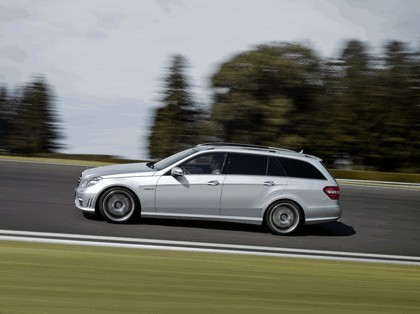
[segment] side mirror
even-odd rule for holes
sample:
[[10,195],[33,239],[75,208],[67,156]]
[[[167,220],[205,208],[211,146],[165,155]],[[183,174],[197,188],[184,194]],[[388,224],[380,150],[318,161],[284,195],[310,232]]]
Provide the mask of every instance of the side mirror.
[[173,176],[183,176],[184,174],[183,170],[179,167],[174,167],[173,169],[172,167],[171,174]]

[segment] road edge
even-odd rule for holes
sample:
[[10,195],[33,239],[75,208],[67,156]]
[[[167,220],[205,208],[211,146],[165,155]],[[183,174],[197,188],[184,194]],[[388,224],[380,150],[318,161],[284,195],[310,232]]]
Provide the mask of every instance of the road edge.
[[180,241],[116,237],[84,235],[22,231],[8,230],[0,230],[0,240],[5,241],[14,241],[38,243],[76,245],[106,247],[140,249],[194,252],[210,253],[233,254],[278,257],[324,260],[358,262],[420,266],[420,257],[359,253],[351,252],[329,251],[299,249],[281,248],[223,244]]

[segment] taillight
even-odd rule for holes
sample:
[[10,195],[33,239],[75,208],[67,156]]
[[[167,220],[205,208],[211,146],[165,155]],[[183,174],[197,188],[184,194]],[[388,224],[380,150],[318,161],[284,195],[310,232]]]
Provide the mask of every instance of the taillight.
[[325,186],[323,190],[328,197],[333,200],[338,200],[340,196],[340,188],[337,186],[327,186],[326,188]]

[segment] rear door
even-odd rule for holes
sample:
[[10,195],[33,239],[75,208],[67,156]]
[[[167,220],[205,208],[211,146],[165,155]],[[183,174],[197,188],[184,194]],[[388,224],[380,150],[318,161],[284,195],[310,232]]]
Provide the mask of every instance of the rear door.
[[281,166],[275,158],[266,155],[237,153],[231,153],[229,157],[224,173],[226,173],[222,192],[221,207],[221,212],[222,216],[254,218],[262,218],[262,210],[268,201],[282,194],[286,188],[288,181],[284,171]]

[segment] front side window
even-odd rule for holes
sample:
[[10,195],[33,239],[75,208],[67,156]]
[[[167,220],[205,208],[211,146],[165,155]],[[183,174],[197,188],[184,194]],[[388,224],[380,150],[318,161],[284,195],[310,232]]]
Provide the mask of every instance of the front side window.
[[253,175],[266,175],[268,156],[259,155],[232,153],[230,157],[229,163],[226,172],[226,174]]
[[187,149],[183,151],[177,153],[159,161],[153,164],[153,169],[157,170],[155,171],[161,170],[193,154],[201,150],[206,149],[204,146],[202,147],[198,147]]
[[221,174],[225,161],[226,157],[226,153],[214,153],[212,154],[207,154],[201,155],[190,160],[178,166],[183,170],[184,174]]

